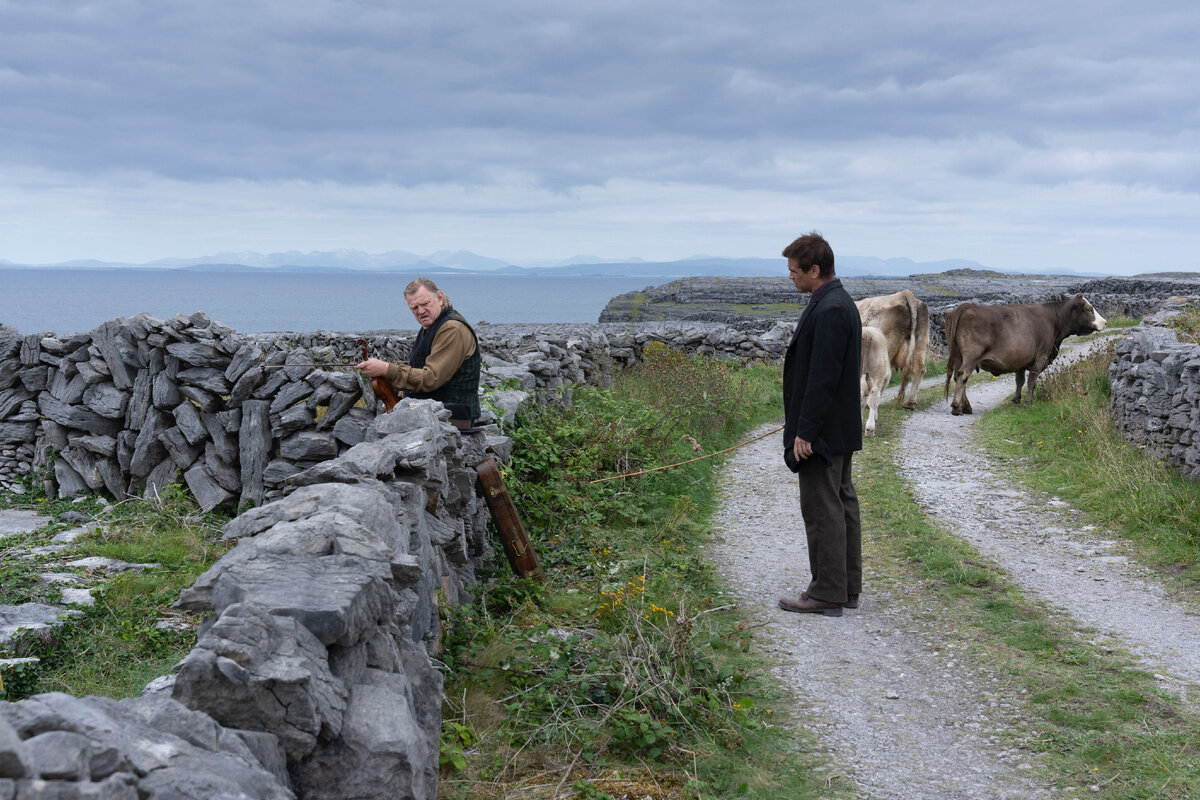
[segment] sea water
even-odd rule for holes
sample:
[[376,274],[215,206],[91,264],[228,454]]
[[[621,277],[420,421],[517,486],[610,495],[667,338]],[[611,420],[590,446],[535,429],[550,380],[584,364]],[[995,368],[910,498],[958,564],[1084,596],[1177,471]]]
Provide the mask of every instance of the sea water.
[[[331,331],[414,330],[417,326],[403,298],[403,288],[415,276],[404,273],[319,273],[203,272],[149,269],[59,269],[23,268],[0,270],[0,322],[23,333],[53,332],[60,335],[88,331],[106,320],[145,312],[161,320],[200,311],[241,333]],[[461,314],[474,323],[594,323],[611,297],[671,280],[655,276],[531,276],[478,274],[431,276]]]

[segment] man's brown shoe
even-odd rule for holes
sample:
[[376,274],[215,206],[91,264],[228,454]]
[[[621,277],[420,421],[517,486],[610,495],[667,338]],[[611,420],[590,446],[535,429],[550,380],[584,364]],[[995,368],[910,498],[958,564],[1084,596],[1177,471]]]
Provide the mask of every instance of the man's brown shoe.
[[[850,594],[846,603],[842,604],[842,608],[853,609],[857,609],[859,606],[859,594]],[[810,598],[807,592],[802,592],[800,596],[802,600]]]
[[779,600],[779,607],[786,611],[802,613],[817,613],[827,616],[839,617],[843,615],[842,605],[835,603],[829,603],[810,597],[805,593],[801,595],[799,599],[783,598]]

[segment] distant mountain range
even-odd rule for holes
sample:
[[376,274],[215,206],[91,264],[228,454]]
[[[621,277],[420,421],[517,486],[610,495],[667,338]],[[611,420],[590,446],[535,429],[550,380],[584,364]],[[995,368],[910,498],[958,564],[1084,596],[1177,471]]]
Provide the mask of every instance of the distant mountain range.
[[[266,254],[254,252],[223,253],[195,258],[167,258],[141,264],[84,260],[38,265],[20,264],[0,259],[0,267],[17,268],[31,267],[75,269],[171,269],[208,272],[269,272],[292,273],[335,272],[400,272],[425,275],[482,273],[541,276],[641,276],[663,278],[698,276],[778,276],[786,273],[782,258],[730,258],[698,256],[672,261],[647,261],[639,259],[604,261],[592,256],[577,256],[557,262],[539,261],[518,265],[466,251],[439,251],[425,256],[398,250],[374,255],[354,249],[303,253],[294,251]],[[837,258],[837,272],[842,277],[901,277],[925,273],[939,273],[955,269],[988,270],[986,266],[970,260],[954,259],[931,262],[917,262],[907,258],[886,259],[850,256]],[[1097,277],[1100,273],[1056,272]],[[1031,269],[1030,273],[1047,273],[1051,271]]]

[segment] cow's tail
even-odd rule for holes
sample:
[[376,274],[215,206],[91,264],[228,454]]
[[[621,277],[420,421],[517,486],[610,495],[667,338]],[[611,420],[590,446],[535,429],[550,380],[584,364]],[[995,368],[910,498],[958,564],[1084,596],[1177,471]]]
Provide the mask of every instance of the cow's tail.
[[960,347],[957,341],[956,332],[957,324],[962,311],[962,306],[958,306],[947,315],[945,321],[946,340],[949,350],[946,371],[946,376],[944,388],[944,397],[949,399],[950,387],[954,375],[962,363],[962,355]]
[[[924,352],[918,352],[920,327],[922,320],[922,308],[923,304],[913,293],[905,290],[905,301],[908,308],[908,317],[909,323],[907,357],[904,361],[903,369],[908,370],[910,366],[915,366],[918,362],[923,365],[924,361]],[[928,312],[926,307],[924,311],[924,325],[928,327]],[[918,383],[923,379],[923,375],[913,375],[914,381]]]

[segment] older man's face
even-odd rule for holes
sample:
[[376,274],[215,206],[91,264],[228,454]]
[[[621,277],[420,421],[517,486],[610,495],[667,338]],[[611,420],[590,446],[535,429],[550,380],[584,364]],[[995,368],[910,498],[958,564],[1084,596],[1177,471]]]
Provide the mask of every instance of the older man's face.
[[440,291],[435,294],[424,286],[420,286],[412,295],[406,295],[406,301],[415,318],[422,328],[427,328],[436,320],[443,310],[445,297]]

